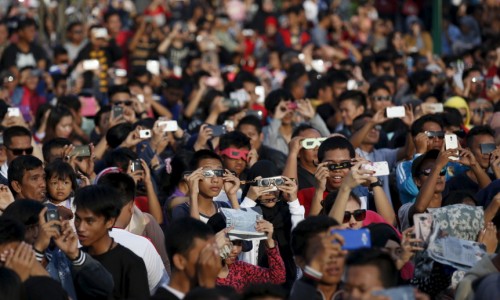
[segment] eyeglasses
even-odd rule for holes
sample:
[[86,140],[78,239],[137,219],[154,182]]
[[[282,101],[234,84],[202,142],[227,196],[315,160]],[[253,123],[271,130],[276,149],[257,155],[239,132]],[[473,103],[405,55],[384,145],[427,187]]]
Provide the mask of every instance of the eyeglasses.
[[365,220],[366,216],[366,210],[364,209],[357,209],[359,210],[351,211],[353,212],[347,211],[344,212],[343,223],[348,223],[350,220],[352,215],[353,216],[356,221],[361,221]]
[[31,147],[23,149],[16,149],[5,147],[13,153],[13,155],[17,156],[26,155],[32,155],[33,151],[33,147]]
[[242,159],[246,161],[247,160],[247,156],[249,152],[249,150],[244,150],[233,148],[225,148],[221,153],[221,155],[224,155],[232,159]]
[[372,96],[372,99],[376,101],[392,101],[392,96]]
[[483,81],[484,81],[484,77],[482,76],[477,76],[475,77],[474,77],[470,80],[474,83],[479,83]]
[[428,138],[435,138],[444,139],[445,133],[444,131],[425,131],[425,135],[426,134]]
[[223,177],[225,172],[223,169],[219,169],[213,170],[209,169],[207,170],[203,170],[202,175],[207,178],[218,177]]
[[314,149],[320,146],[322,142],[326,140],[326,138],[307,138],[302,141],[301,144],[303,148],[308,150],[310,149]]
[[275,197],[276,198],[266,199],[261,199],[259,200],[261,204],[262,203],[276,203],[280,201],[279,199]]
[[118,106],[123,104],[123,105],[127,106],[131,106],[133,103],[133,101],[131,100],[124,100],[122,101],[112,101],[113,105]]
[[327,165],[328,170],[331,171],[342,169],[350,169],[352,167],[352,163],[350,162],[344,162],[340,163],[332,163]]
[[481,115],[487,112],[492,112],[495,110],[492,108],[481,108],[479,109],[474,109],[473,112],[475,114]]
[[[420,172],[420,174],[425,176],[429,176],[432,171],[432,169],[425,169]],[[439,176],[445,176],[446,174],[446,169],[442,169],[439,174]]]

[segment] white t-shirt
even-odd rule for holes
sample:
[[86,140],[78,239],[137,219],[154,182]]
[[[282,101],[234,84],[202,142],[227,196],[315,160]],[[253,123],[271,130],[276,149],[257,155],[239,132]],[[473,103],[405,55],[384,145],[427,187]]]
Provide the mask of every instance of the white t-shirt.
[[132,251],[135,254],[143,259],[147,270],[148,280],[150,292],[153,293],[160,282],[163,276],[168,276],[161,258],[152,243],[146,238],[129,232],[123,229],[117,228],[113,228],[108,234],[118,243]]

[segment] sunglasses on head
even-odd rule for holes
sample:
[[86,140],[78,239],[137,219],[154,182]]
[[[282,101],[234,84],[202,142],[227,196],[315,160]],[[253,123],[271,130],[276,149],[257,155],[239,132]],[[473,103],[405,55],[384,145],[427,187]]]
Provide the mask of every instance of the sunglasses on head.
[[375,101],[392,101],[392,96],[372,96],[372,99]]
[[115,101],[114,100],[113,105],[118,106],[123,104],[123,105],[127,106],[131,106],[133,103],[133,101],[129,100],[126,100],[122,101]]
[[344,212],[343,223],[348,223],[350,220],[352,215],[356,221],[361,221],[365,220],[366,216],[366,210],[364,209],[357,209],[359,210],[351,211],[353,212],[347,211]]
[[32,155],[33,151],[33,147],[29,147],[29,148],[22,149],[18,149],[6,148],[9,149],[13,154],[13,155],[17,156],[26,155]]
[[326,140],[326,138],[307,138],[302,141],[301,144],[303,148],[308,150],[310,149],[314,149],[320,146],[322,142]]
[[[433,169],[425,169],[420,172],[420,174],[425,176],[429,176],[432,170]],[[445,176],[446,174],[446,169],[442,169],[439,174],[439,176]]]
[[221,155],[224,155],[232,159],[242,159],[246,161],[247,160],[247,156],[249,152],[249,150],[244,150],[233,148],[227,148],[222,151],[221,150]]
[[445,133],[444,131],[425,131],[425,135],[426,134],[428,138],[435,138],[444,139]]
[[342,169],[350,169],[352,167],[352,163],[350,162],[344,162],[340,163],[332,163],[327,165],[328,170],[332,171]]

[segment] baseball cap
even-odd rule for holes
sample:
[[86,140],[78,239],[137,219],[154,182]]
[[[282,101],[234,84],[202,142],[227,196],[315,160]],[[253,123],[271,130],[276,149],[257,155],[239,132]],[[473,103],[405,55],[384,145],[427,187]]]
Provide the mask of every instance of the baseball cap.
[[418,175],[418,171],[419,171],[422,164],[425,160],[436,160],[439,155],[440,151],[436,149],[433,149],[421,155],[415,159],[413,161],[411,169],[412,177],[417,177]]

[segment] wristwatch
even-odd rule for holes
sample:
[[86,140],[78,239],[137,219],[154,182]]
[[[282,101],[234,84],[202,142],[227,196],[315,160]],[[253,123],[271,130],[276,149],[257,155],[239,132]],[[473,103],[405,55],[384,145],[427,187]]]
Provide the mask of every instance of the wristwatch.
[[373,188],[379,186],[379,187],[383,187],[383,183],[381,179],[378,178],[377,181],[370,184],[369,187],[370,190],[373,190]]

